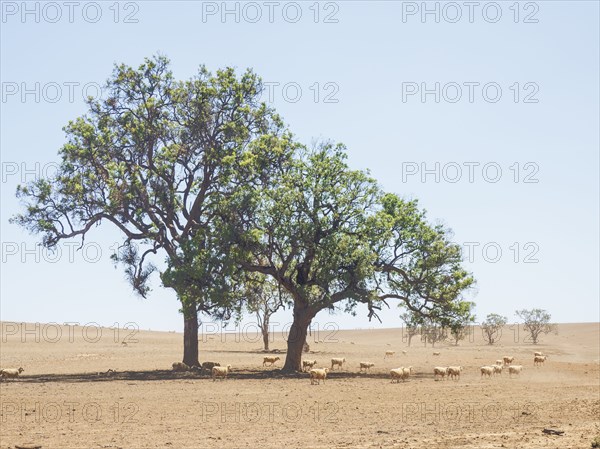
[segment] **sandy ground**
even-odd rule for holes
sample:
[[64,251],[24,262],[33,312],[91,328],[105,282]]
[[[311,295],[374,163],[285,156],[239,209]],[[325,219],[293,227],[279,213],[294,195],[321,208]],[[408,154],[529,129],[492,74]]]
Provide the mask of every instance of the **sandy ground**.
[[[525,336],[508,329],[498,345],[485,346],[476,327],[473,338],[458,345],[436,344],[437,357],[416,338],[408,349],[400,329],[343,331],[312,334],[311,355],[323,367],[333,357],[346,357],[347,363],[341,371],[332,373],[323,385],[311,385],[307,375],[281,377],[276,368],[262,368],[261,340],[252,334],[206,335],[201,338],[201,361],[211,360],[234,366],[229,379],[215,382],[197,373],[174,373],[169,369],[172,362],[181,360],[182,334],[143,331],[130,335],[130,331],[101,328],[61,327],[31,324],[24,326],[3,322],[0,352],[1,368],[22,366],[25,370],[19,379],[0,382],[0,448],[11,448],[32,442],[45,448],[109,448],[302,447],[501,448],[588,448],[600,429],[600,324],[560,324],[558,335],[545,335],[538,346],[523,341]],[[510,378],[506,372],[491,379],[482,379],[478,368],[506,355],[516,356],[515,363],[525,365],[521,376]],[[463,365],[465,369],[459,381],[434,381],[433,366]],[[405,383],[390,384],[389,368],[412,365],[416,373]],[[533,352],[538,350],[550,355],[544,367],[533,367]],[[370,361],[376,364],[369,374],[358,374],[359,361]],[[285,342],[278,332],[271,347],[284,350]],[[563,436],[544,435],[543,428],[564,430]],[[385,350],[395,350],[397,355],[384,361]],[[118,371],[115,376],[98,375],[110,369]]]

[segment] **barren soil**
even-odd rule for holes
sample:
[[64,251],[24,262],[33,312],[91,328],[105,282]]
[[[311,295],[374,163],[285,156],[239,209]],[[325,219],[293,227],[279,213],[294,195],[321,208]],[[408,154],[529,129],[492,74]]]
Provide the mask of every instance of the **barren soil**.
[[[472,341],[424,347],[417,336],[408,348],[400,329],[342,331],[313,333],[309,358],[326,367],[332,357],[346,357],[344,368],[331,373],[324,383],[312,386],[306,374],[286,378],[277,372],[282,363],[262,368],[261,338],[253,335],[209,335],[201,337],[199,358],[234,366],[228,379],[214,382],[206,374],[171,372],[171,363],[181,360],[182,334],[142,331],[130,336],[129,331],[101,328],[101,339],[94,341],[100,329],[89,329],[85,339],[81,327],[70,328],[28,324],[26,329],[8,322],[2,323],[0,368],[25,368],[18,380],[5,380],[0,383],[0,448],[9,448],[32,443],[48,448],[202,448],[206,447],[341,448],[360,447],[449,448],[589,448],[600,420],[599,323],[559,324],[558,335],[548,334],[535,346],[507,329],[499,344],[486,346],[477,327]],[[490,379],[480,377],[479,366],[492,364],[504,355],[515,356],[515,363],[524,366],[521,376],[509,378],[508,372]],[[433,366],[461,365],[465,368],[459,381],[433,380]],[[412,366],[415,373],[406,383],[390,383],[390,368]],[[541,351],[550,356],[543,367],[533,367],[533,351]],[[359,361],[370,361],[376,364],[367,375],[358,373]],[[270,347],[285,351],[285,342],[279,332]],[[545,427],[565,431],[562,436],[543,434]],[[394,357],[384,360],[385,350],[396,350]],[[103,374],[110,369],[117,371],[114,376]]]

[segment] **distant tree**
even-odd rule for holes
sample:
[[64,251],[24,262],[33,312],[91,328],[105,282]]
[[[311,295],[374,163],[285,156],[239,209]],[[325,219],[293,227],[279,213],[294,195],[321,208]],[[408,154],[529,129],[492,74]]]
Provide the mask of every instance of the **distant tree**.
[[515,314],[523,320],[524,327],[525,331],[529,334],[534,344],[537,344],[541,334],[547,334],[551,332],[558,332],[555,324],[550,323],[551,315],[546,310],[534,308],[530,310],[524,309],[515,311]]
[[476,303],[467,301],[463,301],[457,309],[455,316],[448,319],[443,320],[444,324],[450,329],[450,334],[454,340],[454,345],[457,346],[459,341],[465,339],[469,334],[470,325],[475,321],[475,317],[471,312]]
[[417,335],[421,334],[421,327],[423,323],[422,317],[413,313],[408,312],[401,315],[400,316],[404,323],[405,323],[405,327],[408,338],[408,345],[410,348],[412,338]]
[[425,346],[429,342],[435,348],[435,344],[447,340],[448,336],[448,328],[447,326],[433,321],[429,321],[428,324],[423,325],[421,333],[423,341],[425,342]]
[[262,275],[252,274],[252,278],[245,283],[246,287],[246,306],[248,311],[254,314],[262,334],[263,340],[264,350],[269,352],[269,339],[270,319],[273,314],[286,305],[291,299],[288,293],[276,282],[271,278]]
[[481,323],[481,327],[483,336],[485,341],[490,345],[492,345],[501,338],[502,332],[502,327],[506,325],[507,321],[507,318],[498,314],[492,313],[487,315],[485,321]]
[[471,311],[475,303],[465,301],[461,305],[462,309],[456,318],[450,320],[448,326],[450,329],[450,333],[454,341],[455,347],[459,341],[465,339],[469,334],[470,327],[473,322],[475,318],[472,314]]

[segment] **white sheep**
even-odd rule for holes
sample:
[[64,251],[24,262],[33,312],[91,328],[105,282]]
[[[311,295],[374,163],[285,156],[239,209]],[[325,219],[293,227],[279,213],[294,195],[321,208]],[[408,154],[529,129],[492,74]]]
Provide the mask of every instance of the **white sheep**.
[[22,371],[23,373],[24,369],[21,367],[17,368],[19,369],[1,369],[0,372],[0,377],[5,378],[18,378],[18,377]]
[[310,375],[311,385],[316,384],[320,384],[320,380],[324,380],[322,381],[325,382],[329,369],[327,368],[323,368],[321,369],[311,369],[309,375]]
[[523,365],[511,365],[508,367],[509,371],[509,377],[512,377],[512,374],[519,375],[520,375],[521,372],[523,367],[521,366]]
[[374,366],[374,363],[368,362],[360,362],[360,370],[358,371],[362,372],[364,368],[365,372],[369,370],[370,368]]
[[335,369],[334,368],[334,366],[338,365],[340,366],[340,370],[343,366],[343,363],[347,362],[345,358],[332,358],[331,361],[331,370]]
[[394,383],[394,379],[398,384],[401,379],[404,382],[409,377],[412,372],[412,366],[411,366],[407,368],[402,367],[390,370],[390,374],[392,381],[390,382]]
[[212,369],[212,375],[213,381],[215,381],[217,376],[218,377],[226,378],[228,373],[230,372],[232,368],[230,364],[225,367],[215,366]]
[[509,365],[513,363],[515,357],[505,356],[504,355],[503,360],[504,365]]
[[403,355],[407,355],[408,351],[404,350],[402,352]]
[[537,351],[535,352],[534,353],[534,357],[537,356],[543,356],[545,355],[541,352]]
[[186,364],[182,362],[174,362],[172,365],[173,372],[174,371],[186,371],[190,370],[190,367]]
[[534,359],[534,366],[536,366],[543,365],[547,357],[548,356],[535,356]]
[[315,360],[303,360],[302,363],[303,367],[303,371],[306,371],[307,368],[313,368],[317,363],[317,361]]
[[433,352],[433,356],[440,356],[441,353],[439,352]]
[[501,365],[495,364],[497,365],[493,365],[493,373],[494,375],[499,374],[501,375],[503,370],[503,366]]
[[389,357],[393,357],[395,355],[395,351],[388,350],[385,352],[384,359],[385,359]]
[[266,363],[270,363],[270,366],[273,366],[279,359],[280,361],[280,357],[276,356],[265,356],[263,359],[263,365],[264,367]]
[[481,377],[485,376],[486,375],[489,377],[491,377],[494,371],[494,368],[491,366],[482,366],[481,368],[480,366]]
[[443,379],[448,375],[448,367],[434,367],[434,379],[437,379],[437,376],[441,376],[442,380]]
[[449,378],[459,380],[461,371],[464,369],[462,366],[450,366],[447,368],[448,372],[448,376]]

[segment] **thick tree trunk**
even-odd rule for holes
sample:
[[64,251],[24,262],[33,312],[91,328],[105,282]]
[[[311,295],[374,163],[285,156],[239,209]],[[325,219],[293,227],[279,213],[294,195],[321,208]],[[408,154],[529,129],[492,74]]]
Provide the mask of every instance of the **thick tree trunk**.
[[191,304],[183,304],[184,322],[184,350],[183,363],[189,366],[200,366],[198,359],[198,315],[195,301]]
[[282,371],[289,372],[302,371],[301,363],[303,350],[308,331],[308,327],[316,313],[315,311],[307,307],[302,306],[294,308],[293,321],[289,334],[287,344],[287,351],[285,363]]

